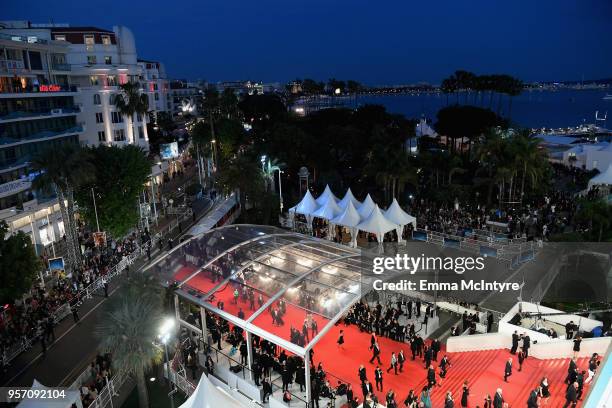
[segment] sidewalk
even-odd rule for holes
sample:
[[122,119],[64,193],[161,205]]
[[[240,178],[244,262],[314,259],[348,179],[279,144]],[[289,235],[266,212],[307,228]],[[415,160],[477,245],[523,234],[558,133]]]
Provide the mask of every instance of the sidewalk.
[[[76,324],[70,315],[55,326],[55,340],[47,346],[47,352],[43,356],[40,342],[34,343],[32,347],[14,359],[7,368],[6,372],[0,372],[0,385],[5,386],[30,386],[35,378],[46,386],[67,386],[76,378],[95,357],[99,340],[94,333],[97,321],[103,318],[105,310],[104,304],[106,299],[102,290],[98,290],[90,299],[85,299],[79,309],[80,321]],[[167,250],[166,242],[170,238],[177,242],[177,238],[190,228],[195,222],[192,217],[183,221],[180,228],[173,228],[170,232],[163,235],[162,251],[158,245],[154,245],[151,251],[151,260],[154,260],[157,255]],[[123,273],[109,281],[109,297],[113,295],[126,280],[129,272],[142,270],[149,262],[145,252],[134,263],[129,269],[128,273]],[[196,214],[196,220],[204,216],[206,212]]]

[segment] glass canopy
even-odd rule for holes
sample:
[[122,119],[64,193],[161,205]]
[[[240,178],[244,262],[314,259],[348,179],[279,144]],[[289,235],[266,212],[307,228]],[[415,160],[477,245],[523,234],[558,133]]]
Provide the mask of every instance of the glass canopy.
[[[361,295],[361,277],[364,270],[359,251],[327,241],[269,226],[245,225],[228,225],[192,238],[178,246],[148,269],[166,285],[175,287],[177,293],[220,315],[233,323],[272,341],[292,342],[303,349],[309,349],[314,345],[313,338],[318,333],[325,333]],[[303,342],[292,337],[292,328],[302,332],[304,324],[309,328],[307,339]]]

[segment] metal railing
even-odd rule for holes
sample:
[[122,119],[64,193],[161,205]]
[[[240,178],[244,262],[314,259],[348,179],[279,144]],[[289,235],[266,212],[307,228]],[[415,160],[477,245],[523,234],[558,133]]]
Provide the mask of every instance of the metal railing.
[[119,372],[109,380],[110,379],[106,378],[106,384],[104,388],[100,391],[96,399],[92,403],[88,405],[88,408],[104,408],[108,406],[113,407],[113,398],[119,395],[118,392],[124,384],[131,376],[127,373],[123,372]]

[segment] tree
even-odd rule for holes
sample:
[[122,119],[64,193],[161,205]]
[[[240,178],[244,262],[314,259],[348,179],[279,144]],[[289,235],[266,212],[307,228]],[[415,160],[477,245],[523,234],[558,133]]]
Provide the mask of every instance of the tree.
[[57,197],[63,221],[67,245],[67,269],[74,272],[81,266],[81,254],[75,215],[75,192],[87,183],[91,182],[94,173],[88,150],[74,144],[51,145],[53,146],[34,157],[32,164],[33,168],[40,172],[33,183],[33,187],[45,191],[53,191]]
[[358,82],[354,80],[347,80],[346,85],[347,91],[352,94],[359,93],[363,88],[363,86]]
[[12,302],[20,297],[30,289],[37,274],[43,266],[35,253],[33,245],[30,237],[21,231],[9,235],[9,230],[6,222],[0,220],[0,302],[3,304]]
[[240,201],[243,212],[252,207],[254,202],[265,192],[265,183],[262,170],[261,165],[255,157],[247,152],[237,155],[229,160],[219,177],[219,184],[225,193],[229,193],[238,189],[240,192]]
[[145,93],[141,92],[140,86],[138,82],[127,82],[119,86],[120,92],[115,99],[115,105],[118,111],[129,120],[132,131],[132,138],[131,143],[135,143],[137,138],[136,125],[135,127],[134,115],[138,114],[143,116],[147,114],[149,106],[148,101],[148,97]]
[[581,199],[579,202],[579,209],[576,214],[576,221],[579,223],[587,223],[588,227],[588,239],[593,239],[597,236],[597,241],[601,243],[604,232],[609,233],[609,229],[611,224],[612,212],[610,205],[601,199],[597,200]]
[[136,378],[140,408],[149,408],[149,401],[145,375],[153,366],[161,360],[162,355],[160,350],[154,345],[161,322],[163,297],[158,290],[158,286],[148,280],[144,274],[136,274],[127,285],[121,296],[112,297],[110,310],[96,328],[96,334],[101,340],[101,349],[105,352],[112,353],[113,365],[117,371],[133,374]]
[[455,150],[455,140],[465,138],[470,139],[470,150],[473,141],[487,130],[496,126],[506,127],[507,123],[492,111],[473,106],[465,105],[455,105],[441,109],[437,114],[437,121],[434,127],[438,133],[447,137],[453,141],[451,150]]
[[79,209],[90,225],[96,225],[96,218],[92,194],[92,187],[94,192],[98,218],[101,229],[107,231],[114,237],[122,237],[132,228],[137,225],[140,215],[138,205],[143,186],[151,171],[151,164],[142,149],[133,145],[122,147],[101,145],[88,150],[92,159],[94,179],[89,183],[83,185],[78,192]]

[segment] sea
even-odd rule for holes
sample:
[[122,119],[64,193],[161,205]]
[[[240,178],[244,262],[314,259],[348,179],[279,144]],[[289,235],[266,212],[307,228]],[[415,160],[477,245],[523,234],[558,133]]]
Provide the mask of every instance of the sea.
[[[507,96],[502,96],[500,113],[505,117],[509,117],[513,123],[522,127],[535,128],[561,128],[574,127],[585,124],[594,124],[608,129],[612,128],[612,100],[603,100],[605,94],[612,94],[612,89],[584,90],[561,89],[557,90],[526,90],[514,98],[510,109]],[[437,112],[447,105],[447,95],[440,93],[422,93],[420,94],[381,95],[362,95],[356,96],[354,102],[356,106],[367,104],[379,104],[385,106],[389,112],[402,114],[409,118],[417,119],[424,117],[435,122]],[[469,104],[489,108],[489,94],[483,95],[482,102],[479,96],[472,93],[467,96]],[[494,112],[498,110],[498,96],[494,95],[491,107]],[[596,111],[602,119],[608,112],[611,118],[607,121],[595,121]],[[457,96],[450,94],[448,98],[448,104],[457,103]],[[462,93],[458,95],[460,105],[465,104],[466,94]]]

